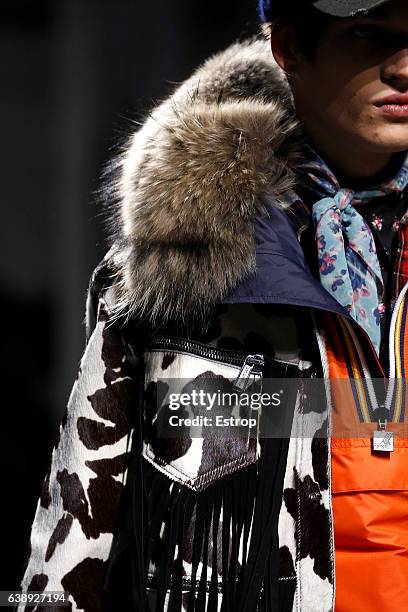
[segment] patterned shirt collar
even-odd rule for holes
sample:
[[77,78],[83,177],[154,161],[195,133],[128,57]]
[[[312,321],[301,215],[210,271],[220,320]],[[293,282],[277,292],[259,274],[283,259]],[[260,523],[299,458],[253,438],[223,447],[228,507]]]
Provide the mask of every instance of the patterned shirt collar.
[[[285,197],[285,206],[291,223],[295,230],[299,240],[301,235],[305,229],[310,226],[312,222],[311,213],[312,203],[308,199],[306,191],[302,194],[299,188],[295,189],[287,193]],[[376,185],[386,182],[387,176],[391,176],[389,182],[390,186],[395,180],[404,181],[403,173],[408,174],[408,155],[406,151],[396,155],[390,167],[378,174],[373,181],[373,187],[369,188],[367,183],[363,186],[368,190],[375,189]],[[408,225],[408,188],[399,196],[405,198],[407,202],[407,209],[400,221],[400,225]],[[397,172],[397,180],[395,177]]]

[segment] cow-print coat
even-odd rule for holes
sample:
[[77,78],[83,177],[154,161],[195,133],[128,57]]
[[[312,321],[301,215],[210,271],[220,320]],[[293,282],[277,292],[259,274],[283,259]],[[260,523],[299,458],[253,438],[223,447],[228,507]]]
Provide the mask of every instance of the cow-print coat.
[[[324,433],[330,429],[330,413],[325,406],[311,404],[301,382],[324,373],[324,333],[319,322],[319,309],[339,311],[337,304],[321,287],[306,265],[301,240],[306,225],[289,220],[286,207],[297,187],[294,174],[300,132],[286,79],[273,62],[267,41],[256,39],[236,44],[205,62],[172,96],[155,109],[113,163],[105,184],[110,205],[111,248],[92,276],[88,293],[86,325],[87,344],[54,448],[34,519],[22,586],[22,591],[68,591],[68,610],[93,612],[116,610],[195,611],[266,610],[318,612],[334,610],[334,553],[330,482],[330,447]],[[200,438],[185,427],[178,439],[162,436],[170,408],[166,400],[169,388],[189,392],[208,379],[227,392],[248,355],[265,356],[263,370],[254,369],[249,380],[256,387],[265,378],[291,380],[286,408],[291,435],[259,436],[259,414],[255,436],[242,425],[239,434],[202,427]],[[195,406],[186,406],[183,415],[197,416]]]

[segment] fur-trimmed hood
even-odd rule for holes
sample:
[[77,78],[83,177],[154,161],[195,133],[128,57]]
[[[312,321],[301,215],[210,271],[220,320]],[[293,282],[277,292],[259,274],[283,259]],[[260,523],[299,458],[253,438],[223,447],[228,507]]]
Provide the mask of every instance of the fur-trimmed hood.
[[110,256],[114,271],[113,279],[117,297],[115,314],[148,315],[152,320],[185,319],[191,316],[204,317],[211,306],[220,301],[243,279],[255,271],[254,220],[267,212],[267,203],[280,203],[294,183],[290,165],[297,153],[298,124],[294,115],[290,90],[284,74],[274,62],[268,41],[259,38],[231,45],[228,49],[210,58],[166,100],[152,112],[142,127],[133,135],[113,165],[115,205],[110,209],[111,249]]

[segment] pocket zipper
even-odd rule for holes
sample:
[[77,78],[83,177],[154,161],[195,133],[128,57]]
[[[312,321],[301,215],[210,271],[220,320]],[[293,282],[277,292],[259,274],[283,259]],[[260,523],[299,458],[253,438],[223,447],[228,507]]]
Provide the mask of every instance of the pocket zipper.
[[158,348],[173,351],[188,352],[198,356],[235,366],[240,367],[240,370],[233,384],[233,388],[241,392],[245,391],[248,387],[250,383],[250,378],[252,374],[262,374],[262,370],[267,361],[273,361],[272,358],[265,357],[263,354],[247,354],[242,351],[235,351],[231,349],[222,349],[206,345],[193,340],[172,337],[156,336],[148,347],[152,349]]
[[265,364],[265,357],[261,354],[247,355],[239,373],[233,385],[233,389],[243,392],[248,388],[251,374],[256,372],[261,371]]

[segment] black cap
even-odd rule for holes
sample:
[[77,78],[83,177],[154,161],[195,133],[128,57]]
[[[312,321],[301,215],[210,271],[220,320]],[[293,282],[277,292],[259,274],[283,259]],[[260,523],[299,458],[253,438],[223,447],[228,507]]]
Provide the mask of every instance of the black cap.
[[352,17],[366,14],[375,9],[388,2],[390,0],[317,0],[311,3],[316,8],[321,11],[335,17]]
[[262,21],[270,21],[279,11],[283,4],[293,5],[294,10],[297,3],[304,5],[306,3],[314,7],[320,11],[332,16],[341,18],[352,17],[366,14],[373,10],[390,1],[391,0],[290,0],[259,0],[259,13]]

